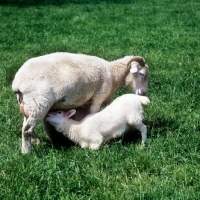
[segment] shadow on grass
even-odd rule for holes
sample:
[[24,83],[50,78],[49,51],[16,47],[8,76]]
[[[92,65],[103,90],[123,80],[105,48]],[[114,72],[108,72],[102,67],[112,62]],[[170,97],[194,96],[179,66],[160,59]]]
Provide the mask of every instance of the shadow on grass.
[[[54,149],[59,151],[63,150],[65,151],[76,145],[76,144],[60,133],[54,130],[54,127],[52,126],[51,138],[45,137],[41,138],[40,137],[41,141],[40,145],[34,147],[34,152],[38,155],[36,156],[42,157],[44,154],[48,155],[51,150]],[[154,121],[145,121],[144,124],[148,125],[147,135],[147,139],[153,139],[157,138],[157,134],[162,135],[162,137],[166,137],[167,133],[166,133],[170,125],[174,127],[176,130],[177,126],[177,124],[173,125],[172,121],[165,120],[161,118],[158,118]],[[110,141],[106,143],[110,146],[120,141],[121,144],[125,146],[129,146],[130,144],[141,143],[141,134],[139,131],[135,130],[129,130],[131,131],[126,132],[123,137],[118,138],[110,140]]]
[[149,138],[153,138],[151,139],[157,138],[157,135],[162,135],[163,137],[167,137],[166,136],[169,131],[169,128],[171,132],[175,132],[179,127],[180,124],[173,120],[171,120],[160,118],[156,118],[155,120],[144,122],[148,127],[147,134],[148,132],[147,137]]
[[[38,156],[36,157],[43,157],[44,155],[48,155],[53,151],[51,150],[56,150],[60,151],[64,150],[65,151],[69,150],[71,147],[75,146],[75,143],[74,143],[66,137],[63,136],[63,137],[58,138],[61,140],[54,141],[54,143],[49,139],[51,138],[44,137],[46,138],[42,138],[41,143],[38,145],[36,145],[32,144],[32,146],[34,146],[33,152]],[[41,139],[40,137],[39,139]]]
[[20,7],[24,7],[38,5],[43,5],[47,6],[50,5],[61,5],[73,3],[74,4],[93,4],[106,3],[110,3],[125,4],[133,2],[130,0],[0,0],[0,5],[15,5]]
[[[39,157],[40,153],[41,155],[48,154],[50,149],[63,150],[67,150],[74,146],[76,144],[63,135],[55,130],[53,126],[51,128],[51,134],[50,138],[45,137],[42,139],[42,143],[37,147],[34,150]],[[177,128],[177,124],[173,124],[173,121],[167,120],[161,118],[157,118],[153,121],[144,121],[144,125],[145,123],[148,127],[147,134],[147,139],[149,138],[153,139],[157,138],[157,134],[161,135],[166,138],[167,131],[169,128],[169,126],[173,126],[173,130]],[[127,146],[134,143],[141,143],[141,134],[139,131],[135,130],[131,130],[127,132],[126,132],[123,137],[118,138],[110,140],[110,141],[106,143],[110,146],[120,141],[122,145]],[[42,149],[42,154],[41,152]]]
[[[50,139],[45,139],[45,141],[49,147],[54,146],[52,147],[59,150],[63,149],[67,149],[66,150],[75,145],[76,144],[63,135],[61,133],[52,131],[52,132],[51,133]],[[112,144],[121,140],[122,140],[122,144],[125,145],[127,144],[141,142],[141,135],[139,131],[135,130],[131,131],[129,131],[125,133],[123,137],[118,138],[110,140],[107,144],[112,145]],[[53,131],[54,127],[52,127],[52,129]]]

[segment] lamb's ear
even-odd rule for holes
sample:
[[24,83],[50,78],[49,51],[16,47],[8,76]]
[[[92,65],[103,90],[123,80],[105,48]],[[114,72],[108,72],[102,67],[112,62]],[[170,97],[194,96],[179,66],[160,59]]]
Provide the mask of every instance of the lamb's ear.
[[138,68],[136,63],[131,63],[130,73],[134,73],[138,72]]
[[67,112],[65,114],[66,117],[69,118],[75,114],[77,112],[75,111],[77,110],[74,109],[70,110]]

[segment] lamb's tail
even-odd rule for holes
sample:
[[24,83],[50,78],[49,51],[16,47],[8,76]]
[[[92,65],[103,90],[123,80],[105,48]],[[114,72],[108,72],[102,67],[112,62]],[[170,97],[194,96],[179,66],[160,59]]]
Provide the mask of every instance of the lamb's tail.
[[149,104],[150,102],[149,98],[145,96],[138,96],[140,100],[141,103],[145,105]]

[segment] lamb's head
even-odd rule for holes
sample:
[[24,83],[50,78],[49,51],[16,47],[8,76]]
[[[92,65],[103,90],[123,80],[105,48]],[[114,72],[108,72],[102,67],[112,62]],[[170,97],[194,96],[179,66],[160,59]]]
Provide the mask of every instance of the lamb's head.
[[130,86],[136,94],[141,95],[145,95],[147,91],[148,83],[148,74],[149,70],[147,64],[146,66],[145,61],[142,57],[136,56],[135,56],[128,62],[128,66],[127,66],[129,70],[125,80],[125,84]]
[[45,120],[55,127],[55,128],[58,132],[62,132],[64,129],[67,118],[68,119],[76,113],[76,111],[77,110],[73,109],[69,111],[60,111],[50,112],[46,115]]

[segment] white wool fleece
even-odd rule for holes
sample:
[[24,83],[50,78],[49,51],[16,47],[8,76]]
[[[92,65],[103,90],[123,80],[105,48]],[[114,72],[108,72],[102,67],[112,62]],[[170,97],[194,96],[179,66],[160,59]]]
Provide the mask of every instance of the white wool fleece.
[[103,110],[101,112],[89,115],[79,122],[70,119],[71,116],[75,114],[75,110],[73,109],[69,111],[60,111],[48,113],[48,114],[45,120],[52,124],[56,129],[57,131],[61,132],[75,142],[80,144],[82,148],[87,147],[94,149],[98,149],[101,144],[113,138],[121,137],[130,127],[134,128],[140,131],[142,136],[142,143],[143,145],[146,139],[146,134],[147,130],[145,125],[142,122],[143,117],[143,113],[142,104],[147,104],[151,101],[146,97],[140,96],[132,94],[127,94],[119,97]]
[[30,59],[26,62],[23,65],[16,74],[12,84],[12,89],[16,94],[24,116],[24,120],[22,130],[22,153],[31,153],[30,137],[34,135],[34,128],[42,121],[45,133],[51,137],[51,134],[56,135],[56,131],[53,132],[51,126],[43,120],[47,113],[52,110],[69,109],[76,108],[77,112],[75,118],[80,121],[87,114],[97,112],[110,101],[113,95],[118,89],[124,85],[130,86],[136,94],[144,95],[146,93],[148,81],[148,68],[143,58],[139,56],[126,56],[123,58],[110,62],[98,57],[80,54],[65,53],[59,52],[61,53],[54,53]]

